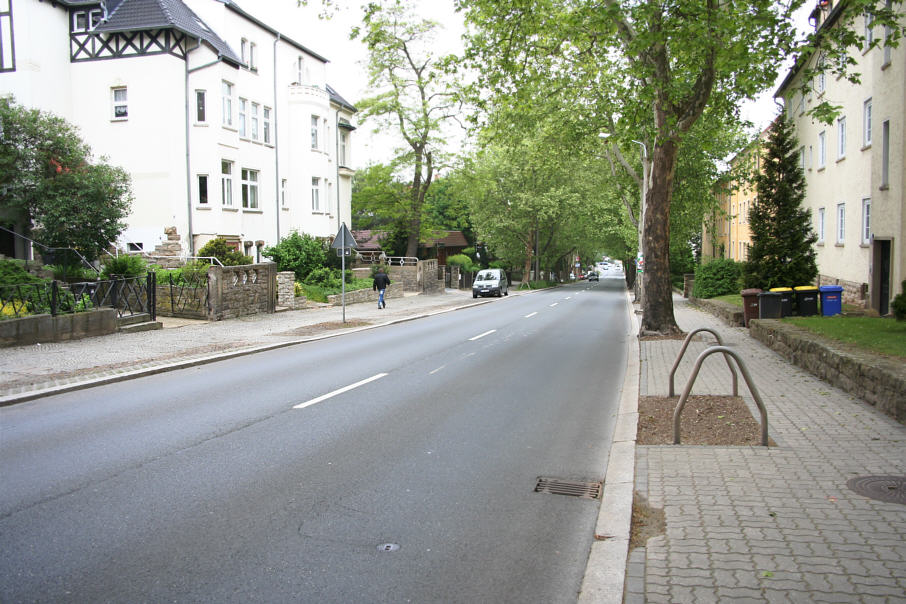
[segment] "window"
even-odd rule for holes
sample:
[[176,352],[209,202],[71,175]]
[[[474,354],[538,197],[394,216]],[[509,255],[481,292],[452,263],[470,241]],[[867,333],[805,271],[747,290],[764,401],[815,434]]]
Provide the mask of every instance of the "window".
[[808,169],[811,170],[813,166],[813,157],[814,159],[813,146],[809,144],[807,158]]
[[882,124],[882,134],[881,183],[880,187],[885,188],[889,187],[890,165],[890,124],[889,120],[885,120]]
[[242,37],[240,46],[241,50],[241,61],[243,65],[248,65],[248,40]]
[[198,203],[201,205],[208,205],[208,175],[197,175],[198,195]]
[[233,162],[225,160],[221,162],[222,186],[222,204],[226,207],[232,207],[232,170]]
[[862,202],[861,240],[862,244],[869,244],[871,239],[871,198],[864,198]]
[[825,227],[826,223],[825,208],[818,208],[818,222],[816,226],[816,229],[818,237],[818,243],[824,243],[825,239]]
[[206,92],[203,90],[196,90],[196,123],[206,123]]
[[115,120],[124,120],[128,119],[128,110],[127,87],[118,87],[116,88],[112,88],[112,118]]
[[[884,36],[883,65],[885,66],[890,64],[892,59],[892,48],[891,44],[892,30],[891,26],[885,26],[884,31]],[[892,0],[887,0],[884,7],[889,11],[892,7]]]
[[0,72],[9,71],[15,71],[15,54],[13,45],[12,16],[12,8],[11,4],[8,0],[4,2],[0,2]]
[[825,167],[826,161],[826,131],[821,131],[818,136],[818,168],[821,169]]
[[257,103],[251,103],[251,136],[252,140],[259,140],[259,113],[260,105]]
[[257,71],[257,50],[255,42],[249,42],[249,68],[253,71]]
[[816,66],[819,72],[816,76],[816,81],[815,86],[819,95],[825,92],[826,86],[825,65],[825,61],[823,57],[820,57]]
[[143,251],[143,242],[127,242],[127,250],[130,252],[139,252]]
[[281,179],[280,197],[281,201],[281,206],[285,208],[287,205],[287,198],[286,194],[287,186],[287,179]]
[[320,178],[312,178],[312,186],[311,190],[312,204],[312,212],[320,212]]
[[296,83],[301,84],[303,83],[304,63],[303,57],[301,55],[297,57],[296,68]]
[[842,160],[846,155],[846,117],[842,117],[838,119],[837,126],[837,143],[838,141],[837,150],[837,158]]
[[315,115],[311,115],[311,149],[318,149],[319,147],[318,143],[319,127],[319,117]]
[[271,109],[267,107],[263,107],[263,141],[266,145],[271,143]]
[[804,171],[806,167],[806,159],[805,148],[803,145],[799,150],[799,164],[800,168]]
[[238,128],[240,137],[247,137],[246,122],[247,100],[239,97],[238,120]]
[[342,167],[347,165],[346,160],[347,140],[347,136],[348,136],[346,132],[340,132],[339,163]]
[[802,115],[804,112],[804,107],[805,95],[801,93],[799,95],[797,107],[799,115]]
[[863,145],[867,147],[867,146],[871,145],[872,139],[872,99],[869,99],[864,102],[863,109]]
[[232,126],[232,92],[233,86],[230,82],[222,81],[222,122],[223,126]]
[[242,207],[248,209],[258,209],[258,171],[244,168],[241,171]]
[[93,28],[101,22],[102,14],[100,9],[94,9],[86,11],[78,11],[72,14],[72,32],[86,32]]
[[841,246],[845,241],[845,203],[841,203],[837,205],[837,234],[836,243]]

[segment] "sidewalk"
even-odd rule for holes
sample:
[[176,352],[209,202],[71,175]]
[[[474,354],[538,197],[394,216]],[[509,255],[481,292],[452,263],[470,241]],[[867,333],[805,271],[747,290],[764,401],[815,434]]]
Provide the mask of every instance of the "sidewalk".
[[[650,539],[645,546],[629,552],[624,593],[625,603],[735,602],[906,602],[906,427],[868,405],[793,366],[748,336],[746,329],[729,327],[713,316],[690,306],[682,298],[674,297],[677,324],[686,332],[703,326],[717,330],[724,342],[741,355],[767,408],[770,435],[777,447],[635,446],[635,489],[655,508],[662,508],[666,517],[666,534]],[[641,341],[639,395],[667,396],[669,372],[682,345],[682,340]],[[692,394],[731,394],[730,373],[721,355],[711,355],[703,366]],[[887,503],[861,495],[847,488],[848,479],[869,476],[899,476],[898,503]],[[676,374],[677,391],[681,393],[698,354],[714,343],[709,335],[691,343]],[[759,419],[745,383],[740,379],[739,391]]]
[[[122,380],[181,367],[202,364],[233,355],[247,354],[252,351],[285,346],[348,332],[448,311],[464,306],[487,303],[492,299],[472,299],[470,290],[448,290],[442,295],[424,295],[412,294],[388,300],[386,309],[363,303],[346,306],[344,327],[342,307],[329,306],[257,315],[215,322],[159,317],[164,326],[162,330],[133,333],[121,333],[66,342],[0,348],[0,406],[95,384]],[[511,295],[522,293],[514,290]]]

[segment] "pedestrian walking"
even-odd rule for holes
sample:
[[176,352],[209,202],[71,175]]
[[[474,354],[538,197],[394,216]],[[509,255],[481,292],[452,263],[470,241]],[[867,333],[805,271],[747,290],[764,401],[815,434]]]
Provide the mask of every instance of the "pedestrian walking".
[[373,282],[373,290],[379,292],[378,307],[379,309],[387,307],[384,299],[386,287],[391,284],[391,280],[384,271],[383,267],[379,267],[377,272],[374,277]]

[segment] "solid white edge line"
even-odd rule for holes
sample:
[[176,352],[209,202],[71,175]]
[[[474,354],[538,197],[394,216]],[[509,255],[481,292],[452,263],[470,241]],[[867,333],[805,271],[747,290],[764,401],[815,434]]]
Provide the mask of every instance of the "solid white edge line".
[[495,330],[497,329],[493,329],[468,339],[470,340],[468,341],[474,341],[491,334],[497,331]]
[[339,389],[306,402],[292,407],[295,409],[301,409],[313,405],[322,401],[356,388],[368,383],[384,377],[389,374],[385,373],[380,373],[371,377]]
[[533,312],[529,314],[524,316],[524,318],[530,318],[538,314],[537,312]]

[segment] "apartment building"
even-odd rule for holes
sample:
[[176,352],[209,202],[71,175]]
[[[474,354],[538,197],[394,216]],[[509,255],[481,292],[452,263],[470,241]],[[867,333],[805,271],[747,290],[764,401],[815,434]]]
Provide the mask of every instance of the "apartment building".
[[[803,69],[807,66],[814,67],[822,58],[816,55],[801,57],[774,95],[784,101],[784,118],[792,122],[800,144],[799,155],[807,183],[805,205],[812,214],[813,227],[818,236],[817,257],[820,284],[838,284],[844,287],[844,301],[871,307],[883,315],[888,313],[890,300],[899,292],[899,285],[906,277],[906,137],[906,44],[895,48],[884,43],[891,33],[873,24],[871,15],[859,15],[857,23],[868,40],[882,37],[880,46],[853,50],[851,55],[861,76],[859,85],[829,74],[816,76],[802,92]],[[837,27],[848,3],[821,0],[811,15],[815,25],[819,29]],[[809,109],[825,99],[842,109],[832,124],[820,123],[808,115]]]
[[296,40],[283,24],[266,23],[253,14],[257,2],[248,1],[246,8],[231,0],[0,0],[0,94],[12,93],[19,104],[53,112],[77,125],[94,152],[131,173],[135,200],[119,248],[151,254],[168,240],[164,229],[177,233],[181,255],[191,255],[212,238],[223,237],[238,249],[260,260],[261,250],[294,230],[320,237],[334,236],[342,222],[350,223],[352,133],[355,107],[328,85],[327,59]]

